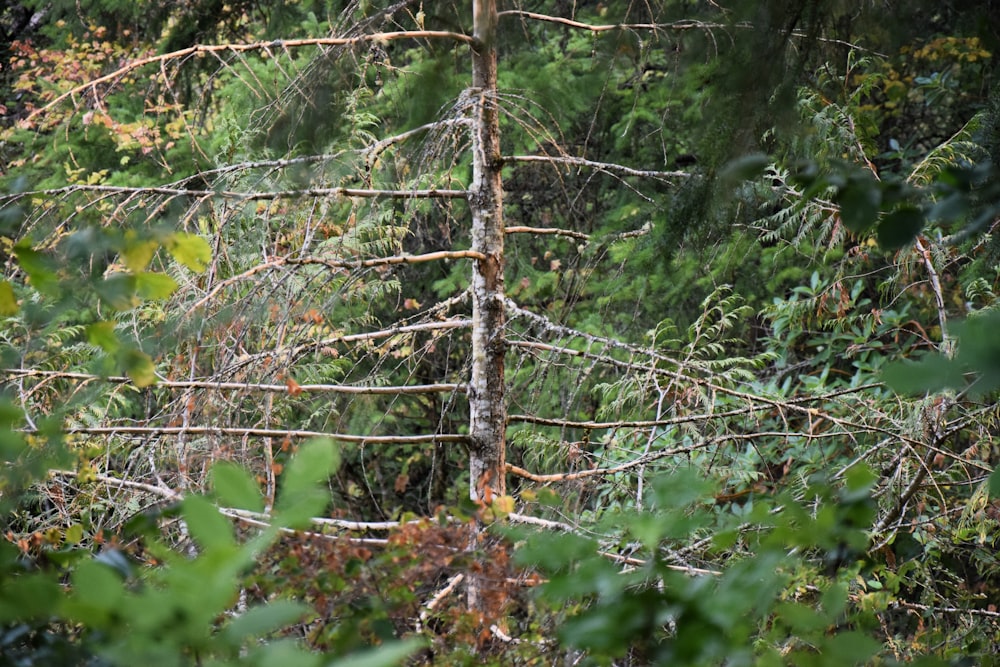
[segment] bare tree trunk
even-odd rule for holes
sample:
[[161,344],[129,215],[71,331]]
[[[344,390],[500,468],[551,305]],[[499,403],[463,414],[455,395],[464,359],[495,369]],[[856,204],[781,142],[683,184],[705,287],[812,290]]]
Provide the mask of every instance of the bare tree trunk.
[[474,27],[472,109],[473,180],[469,194],[472,222],[472,249],[486,256],[474,263],[472,282],[473,306],[472,342],[473,356],[469,395],[471,416],[470,492],[472,499],[486,502],[505,493],[505,438],[506,416],[504,373],[505,342],[504,337],[504,236],[498,103],[497,97],[496,0],[474,0]]

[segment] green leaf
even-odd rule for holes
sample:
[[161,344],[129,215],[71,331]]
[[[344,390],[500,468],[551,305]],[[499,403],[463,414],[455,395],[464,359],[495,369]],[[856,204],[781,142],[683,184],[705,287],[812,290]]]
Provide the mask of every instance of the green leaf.
[[990,499],[1000,497],[1000,467],[997,467],[990,475],[988,481],[988,491]]
[[113,353],[120,347],[120,343],[115,333],[115,327],[114,322],[107,321],[103,321],[89,325],[86,329],[87,339],[90,344],[99,347],[106,352]]
[[38,619],[49,621],[54,614],[55,609],[65,595],[56,578],[47,573],[41,574],[26,574],[6,579],[0,589],[0,623],[7,623],[13,621],[23,622],[29,620]]
[[135,297],[136,285],[135,277],[126,273],[115,273],[96,283],[95,289],[102,301],[115,310],[124,311],[135,307],[138,303]]
[[731,161],[723,167],[720,176],[723,180],[731,182],[737,182],[755,179],[766,170],[771,163],[771,159],[767,155],[760,153],[753,153]]
[[117,572],[123,579],[127,579],[133,575],[133,564],[121,551],[115,548],[109,548],[100,552],[93,560],[104,565]]
[[361,653],[338,660],[331,664],[330,667],[395,667],[401,664],[408,657],[421,648],[425,644],[419,639],[408,639],[403,641],[389,643],[378,648]]
[[307,526],[310,518],[324,511],[329,501],[328,479],[336,469],[339,463],[339,454],[332,440],[322,438],[309,441],[301,446],[281,475],[280,490],[275,509],[280,524],[291,528]]
[[319,667],[325,664],[322,656],[312,652],[293,639],[281,639],[279,640],[271,640],[264,644],[255,648],[248,656],[249,660],[245,662],[241,660],[240,664],[247,664],[267,666],[294,667]]
[[139,273],[145,271],[156,251],[159,245],[156,241],[150,240],[136,240],[134,231],[126,234],[126,243],[124,248],[121,252],[122,259],[126,267],[134,273]]
[[878,242],[881,247],[888,250],[894,250],[904,247],[913,241],[923,228],[925,220],[921,211],[914,207],[903,207],[886,216],[879,225],[877,231]]
[[157,380],[155,373],[155,368],[153,363],[149,356],[136,348],[131,348],[124,351],[121,355],[121,362],[125,372],[137,387],[143,388],[155,384]]
[[940,355],[934,354],[925,357],[918,362],[908,361],[900,361],[887,364],[882,373],[884,380],[896,393],[918,395],[929,391],[933,392],[948,388],[956,388],[964,385],[964,380],[960,369],[951,361]]
[[846,631],[835,636],[827,641],[823,651],[824,656],[831,660],[828,664],[852,665],[859,664],[870,664],[870,661],[881,648],[881,644],[870,636],[858,631]]
[[64,538],[66,544],[74,545],[79,543],[84,537],[84,530],[82,525],[78,523],[74,523],[65,530]]
[[871,227],[876,221],[879,211],[881,200],[881,192],[877,183],[870,175],[864,176],[853,175],[837,195],[836,201],[840,207],[840,217],[846,227],[853,232],[860,233]]
[[81,622],[85,622],[91,627],[100,627],[108,618],[113,611],[120,608],[121,602],[125,595],[122,579],[115,570],[96,561],[88,561],[81,564],[73,573],[71,578],[72,586],[71,596],[66,605],[66,611],[70,617]]
[[931,221],[940,222],[950,222],[965,216],[969,209],[970,200],[967,194],[959,192],[955,192],[936,202],[929,212],[928,217]]
[[263,510],[263,499],[259,487],[247,471],[241,467],[231,462],[221,461],[213,465],[211,472],[211,483],[215,494],[220,503],[230,507],[249,510],[258,512]]
[[40,292],[52,296],[58,296],[60,291],[57,270],[51,258],[36,251],[24,243],[20,243],[12,250],[20,266],[28,275],[31,285]]
[[17,300],[14,293],[12,285],[7,281],[0,281],[0,316],[12,316],[18,313],[18,309]]
[[228,638],[235,643],[239,643],[248,638],[259,637],[279,630],[286,626],[296,622],[314,610],[304,603],[287,600],[275,600],[263,606],[254,607],[233,620],[224,631]]
[[136,288],[139,295],[145,299],[153,300],[160,299],[166,299],[178,288],[178,284],[170,275],[160,273],[145,272],[136,275]]
[[211,259],[211,248],[206,240],[194,234],[178,232],[170,236],[169,243],[169,252],[177,261],[192,271],[199,273],[204,271]]
[[223,516],[211,502],[200,496],[193,495],[185,498],[182,503],[182,514],[191,535],[199,545],[207,550],[224,549],[231,549],[236,545],[232,527],[228,519]]

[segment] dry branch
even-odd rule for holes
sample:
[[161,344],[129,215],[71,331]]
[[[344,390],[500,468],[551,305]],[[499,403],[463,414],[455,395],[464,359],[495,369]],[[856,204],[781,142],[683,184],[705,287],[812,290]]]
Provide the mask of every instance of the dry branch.
[[190,189],[171,187],[136,187],[77,184],[65,187],[0,195],[0,203],[36,196],[49,197],[72,194],[78,192],[93,192],[108,195],[127,195],[131,197],[150,195],[160,195],[172,197],[218,198],[242,201],[268,201],[280,199],[289,199],[338,197],[423,199],[438,198],[465,198],[467,194],[465,190],[429,189],[415,190],[391,190],[337,187],[338,188],[309,188],[267,192],[263,191],[251,192],[242,192],[223,190]]
[[656,460],[680,454],[686,454],[734,439],[733,435],[728,435],[706,440],[696,445],[662,450],[645,454],[625,463],[616,466],[604,468],[595,468],[569,473],[537,474],[511,464],[506,465],[507,471],[520,477],[541,483],[567,482],[597,476],[613,475],[637,467],[645,465]]
[[262,51],[269,55],[272,48],[285,50],[316,46],[349,46],[369,42],[379,43],[407,39],[448,39],[467,44],[474,44],[474,39],[468,35],[446,31],[422,31],[401,31],[376,33],[351,37],[308,38],[239,44],[232,43],[213,45],[198,45],[164,54],[134,60],[112,72],[75,87],[61,94],[43,107],[32,112],[21,124],[28,126],[38,116],[45,113],[60,103],[100,84],[113,81],[131,72],[152,64],[159,64],[162,72],[164,64],[173,60],[181,60],[226,52],[237,53],[256,51]]
[[[332,393],[370,395],[426,394],[431,393],[465,392],[467,387],[463,384],[452,383],[417,385],[387,386],[369,386],[318,384],[270,384],[243,382],[199,381],[182,381],[160,380],[156,384],[156,388],[181,389],[199,389],[237,391],[254,391],[280,393]],[[85,381],[101,381],[121,384],[132,383],[131,378],[124,376],[103,376],[85,373],[79,373],[30,369],[0,369],[0,372],[10,377],[37,377]]]
[[543,228],[524,226],[509,226],[504,229],[505,234],[520,233],[528,233],[538,235],[561,235],[586,241],[590,241],[590,235],[580,232],[557,228]]
[[[178,427],[168,426],[159,427],[151,426],[109,426],[105,427],[69,427],[64,431],[68,434],[101,435],[125,435],[139,437],[146,437],[158,435],[223,435],[274,438],[326,438],[340,441],[367,444],[404,444],[453,442],[458,443],[468,443],[468,436],[460,434],[432,434],[401,436],[366,436],[351,434],[330,433],[317,431],[235,427],[183,426]],[[32,429],[26,429],[26,433],[38,433]]]
[[690,172],[680,171],[641,170],[617,164],[588,160],[583,158],[568,156],[522,155],[504,156],[503,160],[507,162],[539,162],[587,167],[593,169],[618,175],[657,179],[687,178],[691,176]]
[[[180,500],[183,496],[178,492],[169,488],[161,486],[155,486],[148,484],[112,477],[108,475],[88,473],[87,478],[100,482],[106,485],[142,491],[161,497],[168,500]],[[47,473],[54,477],[66,477],[79,478],[79,472],[70,470],[50,469]]]
[[719,23],[709,23],[692,20],[684,20],[666,23],[632,23],[610,24],[589,24],[561,17],[520,10],[506,10],[498,13],[498,16],[518,16],[529,19],[559,24],[574,28],[586,30],[593,32],[602,32],[620,30],[665,31],[705,30],[730,28],[734,26]]
[[242,355],[234,360],[233,365],[237,367],[259,362],[271,358],[286,358],[291,359],[307,353],[340,344],[346,344],[380,339],[394,336],[427,331],[435,331],[459,328],[467,328],[471,326],[471,319],[450,319],[441,321],[407,325],[376,331],[330,337],[306,344],[273,349],[251,354]]
[[286,258],[283,262],[292,265],[313,265],[317,264],[333,268],[364,268],[402,264],[415,264],[433,261],[460,259],[468,259],[485,260],[487,256],[482,253],[470,250],[462,250],[460,251],[439,251],[418,255],[402,255],[361,260],[345,260],[316,257]]

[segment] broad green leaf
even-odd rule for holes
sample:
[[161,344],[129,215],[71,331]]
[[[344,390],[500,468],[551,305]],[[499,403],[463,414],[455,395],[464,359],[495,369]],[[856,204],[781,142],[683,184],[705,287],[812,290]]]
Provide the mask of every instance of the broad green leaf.
[[160,299],[166,299],[176,290],[178,286],[175,280],[169,275],[163,273],[145,272],[136,275],[136,288],[139,295],[145,299],[153,300]]
[[850,665],[868,664],[881,647],[880,643],[868,635],[859,631],[846,631],[836,635],[828,640],[823,648],[823,655],[833,661],[828,664]]
[[136,281],[134,276],[124,273],[116,273],[108,276],[95,284],[95,289],[102,301],[115,310],[123,311],[128,310],[138,305],[138,301],[135,294],[136,288]]
[[65,530],[64,539],[67,544],[74,545],[79,543],[83,538],[84,534],[84,530],[82,525],[78,523],[74,523]]
[[13,248],[13,252],[20,266],[28,275],[31,286],[40,292],[52,296],[58,296],[60,291],[57,270],[52,259],[36,251],[26,244],[19,244]]
[[314,610],[304,603],[287,600],[276,600],[265,605],[252,608],[236,618],[227,626],[224,632],[232,642],[238,643],[248,638],[257,637],[274,632],[297,621]]
[[210,501],[200,496],[192,495],[185,498],[182,503],[182,514],[191,535],[199,545],[208,550],[235,548],[236,545],[231,524]]
[[917,362],[907,361],[900,361],[887,364],[882,373],[884,381],[895,391],[904,394],[921,394],[929,391],[933,392],[948,388],[961,387],[964,383],[962,373],[954,363],[940,355],[934,354],[926,357]]
[[253,649],[249,656],[250,660],[246,664],[281,667],[319,667],[327,663],[323,663],[323,656],[311,651],[294,639],[286,638],[287,639],[271,640]]
[[988,481],[988,492],[990,498],[996,498],[1000,497],[1000,465],[990,474]]
[[937,222],[950,222],[965,216],[969,209],[970,201],[968,194],[959,192],[954,192],[936,202],[928,214],[928,219]]
[[107,548],[94,557],[95,561],[104,565],[116,571],[122,578],[126,579],[132,576],[134,572],[133,563],[119,550],[115,548]]
[[408,639],[403,641],[393,642],[371,650],[335,661],[329,667],[395,667],[403,663],[405,659],[421,648],[425,644],[419,639]]
[[281,475],[280,492],[276,504],[276,513],[281,524],[292,528],[307,525],[310,518],[323,512],[329,501],[329,491],[326,485],[329,477],[336,469],[339,463],[339,454],[332,440],[321,438],[309,441],[301,446]]
[[126,267],[134,273],[139,273],[144,271],[152,259],[159,245],[156,241],[150,240],[138,240],[134,238],[135,233],[126,236],[125,246],[121,253],[122,259]]
[[205,270],[211,259],[211,248],[206,240],[194,234],[178,232],[170,236],[168,248],[172,256],[180,263],[192,271],[200,273]]
[[871,227],[876,221],[879,211],[881,200],[881,193],[878,183],[870,176],[854,176],[849,179],[845,187],[841,189],[836,198],[836,202],[840,207],[840,217],[846,227],[853,232],[859,233]]
[[6,578],[0,590],[0,623],[21,622],[36,619],[48,621],[52,618],[55,609],[65,595],[57,579],[47,574],[25,574],[16,577]]
[[11,284],[7,281],[0,281],[0,316],[14,316],[18,311],[18,304]]
[[87,340],[92,345],[99,347],[106,352],[113,353],[120,347],[120,343],[115,333],[115,326],[113,322],[107,321],[103,321],[89,325],[86,329]]
[[231,462],[221,461],[213,465],[211,472],[211,481],[213,490],[219,502],[227,506],[254,511],[262,511],[264,506],[261,492],[257,484],[245,469]]
[[762,174],[771,163],[771,159],[767,155],[760,153],[753,153],[734,160],[725,165],[720,174],[721,178],[727,181],[735,182],[751,180]]
[[66,610],[71,618],[90,624],[97,622],[102,623],[110,613],[120,608],[120,604],[125,594],[122,579],[115,570],[96,561],[87,561],[78,566],[71,576],[72,589],[71,596],[66,605]]
[[155,367],[149,356],[137,349],[132,348],[125,351],[121,356],[121,361],[125,372],[137,387],[146,387],[156,383]]
[[904,247],[913,241],[923,228],[925,220],[920,210],[914,207],[905,207],[897,210],[888,215],[882,220],[877,229],[878,242],[881,247],[888,250],[894,250]]

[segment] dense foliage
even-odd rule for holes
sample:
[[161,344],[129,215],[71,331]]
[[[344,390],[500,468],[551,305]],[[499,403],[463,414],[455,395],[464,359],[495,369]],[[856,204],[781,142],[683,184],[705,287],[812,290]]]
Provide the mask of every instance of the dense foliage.
[[[367,664],[515,664],[704,665],[987,664],[1000,644],[996,451],[998,358],[1000,100],[996,80],[1000,11],[994,2],[591,2],[475,3],[483,12],[444,3],[50,0],[19,0],[0,9],[0,510],[0,665]],[[496,395],[507,429],[489,451],[476,431],[484,393]],[[502,382],[483,393],[475,381],[484,353],[501,360]],[[502,181],[502,221],[484,213],[484,173]],[[500,224],[502,253],[485,252],[483,224]],[[483,139],[496,112],[501,153],[485,155]],[[501,273],[487,304],[476,281],[496,265]],[[496,90],[477,59],[496,50]]]

